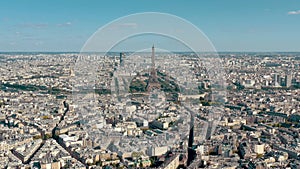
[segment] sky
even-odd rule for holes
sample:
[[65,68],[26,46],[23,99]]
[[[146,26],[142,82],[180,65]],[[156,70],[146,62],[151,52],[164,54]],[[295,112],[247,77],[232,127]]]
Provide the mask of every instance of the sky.
[[[172,14],[187,20],[200,29],[209,39],[217,51],[264,52],[270,51],[271,52],[281,51],[300,52],[300,1],[296,0],[275,1],[273,0],[254,0],[250,1],[232,0],[208,0],[210,1],[194,0],[187,1],[179,0],[106,0],[101,1],[97,0],[25,0],[0,1],[0,52],[45,51],[51,52],[80,51],[88,39],[101,27],[121,17],[135,13],[148,12],[158,12]],[[175,49],[174,43],[168,43],[170,49]],[[126,44],[122,44],[121,47],[126,48]]]

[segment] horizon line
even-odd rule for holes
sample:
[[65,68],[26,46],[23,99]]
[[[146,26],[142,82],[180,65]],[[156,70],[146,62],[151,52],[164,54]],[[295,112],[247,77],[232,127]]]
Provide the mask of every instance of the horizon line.
[[[152,51],[146,52],[126,51],[112,51],[108,52],[98,51],[89,51],[85,52],[73,51],[0,51],[0,54],[7,53],[123,53],[147,53],[151,52]],[[199,51],[195,53],[300,53],[300,51]],[[196,52],[190,51],[172,51],[168,52],[156,51],[156,53],[168,53],[172,52],[179,53],[194,53]]]

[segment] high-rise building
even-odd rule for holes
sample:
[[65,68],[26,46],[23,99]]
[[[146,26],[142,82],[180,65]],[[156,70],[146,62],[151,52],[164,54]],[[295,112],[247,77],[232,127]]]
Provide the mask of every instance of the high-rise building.
[[273,80],[274,84],[273,82],[274,86],[280,86],[281,82],[280,84],[280,75],[276,73],[275,72],[273,76]]
[[124,55],[124,53],[120,53],[120,55],[119,59],[120,65],[122,65],[123,67],[124,63],[124,59],[123,61],[124,57],[123,59]]
[[286,74],[285,79],[285,87],[291,87],[292,83],[292,77],[291,73],[287,73],[289,74]]

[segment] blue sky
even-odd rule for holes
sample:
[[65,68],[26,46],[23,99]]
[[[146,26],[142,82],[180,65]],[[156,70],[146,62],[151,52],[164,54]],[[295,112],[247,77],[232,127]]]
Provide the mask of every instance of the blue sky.
[[[79,51],[89,37],[102,26],[120,17],[131,14],[141,12],[158,12],[169,13],[183,18],[191,22],[203,31],[212,42],[218,51],[300,51],[300,1],[296,0],[275,1],[273,0],[255,0],[251,1],[231,0],[211,0],[207,1],[197,0],[186,1],[180,0],[117,0],[102,1],[96,0],[85,1],[83,0],[50,0],[46,1],[40,0],[11,0],[0,2],[0,51]],[[172,42],[169,47],[172,48]]]

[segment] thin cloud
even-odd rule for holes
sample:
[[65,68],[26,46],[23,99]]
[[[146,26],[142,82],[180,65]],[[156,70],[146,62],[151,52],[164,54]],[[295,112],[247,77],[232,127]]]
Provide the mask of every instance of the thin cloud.
[[288,15],[299,15],[300,14],[300,10],[296,10],[298,11],[290,11],[289,10]]
[[23,23],[25,24],[21,24],[17,25],[17,27],[24,28],[32,28],[39,29],[46,28],[50,25],[46,23]]
[[25,36],[21,38],[22,40],[29,41],[33,41],[44,40],[44,38],[41,38],[33,36]]
[[67,22],[63,23],[57,24],[58,27],[67,27],[72,25],[72,22]]

